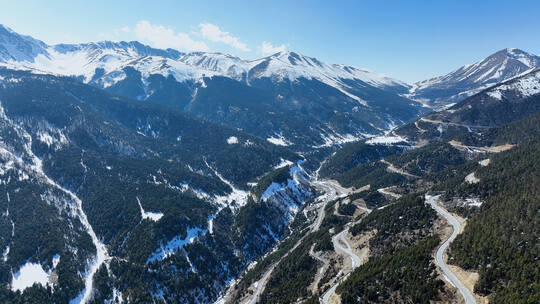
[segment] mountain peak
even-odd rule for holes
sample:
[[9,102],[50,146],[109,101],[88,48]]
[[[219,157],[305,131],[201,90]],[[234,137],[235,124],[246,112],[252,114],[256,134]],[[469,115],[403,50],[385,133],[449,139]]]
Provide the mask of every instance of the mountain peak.
[[498,51],[494,53],[487,57],[486,58],[486,59],[497,58],[500,60],[504,60],[506,58],[516,59],[521,58],[534,58],[538,59],[538,56],[535,55],[522,50],[517,48],[506,48]]
[[418,100],[425,100],[437,103],[455,102],[475,94],[484,89],[508,79],[512,78],[539,66],[540,68],[540,57],[516,48],[506,48],[496,52],[481,60],[475,63],[463,66],[445,75],[433,78],[416,83],[408,96]]
[[533,55],[529,53],[520,49],[516,48],[507,48],[500,51],[504,51],[509,55],[513,55],[520,54]]

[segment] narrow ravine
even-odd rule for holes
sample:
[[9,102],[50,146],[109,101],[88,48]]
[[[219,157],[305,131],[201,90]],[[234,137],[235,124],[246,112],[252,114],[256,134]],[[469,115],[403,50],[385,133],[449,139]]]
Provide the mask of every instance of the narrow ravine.
[[75,204],[70,205],[74,214],[76,214],[88,234],[89,234],[96,249],[96,255],[93,260],[89,262],[89,267],[85,275],[85,288],[77,297],[70,302],[70,304],[85,304],[91,299],[93,287],[93,277],[99,268],[108,258],[108,253],[106,247],[98,238],[88,220],[87,216],[84,211],[82,205],[82,200],[76,194],[60,185],[53,180],[44,172],[42,160],[33,153],[32,148],[32,137],[28,132],[8,118],[0,104],[0,118],[4,119],[19,135],[25,139],[24,148],[27,155],[32,160],[32,164],[25,163],[22,158],[18,157],[10,151],[5,151],[11,154],[14,159],[19,165],[32,171],[47,184],[65,193]]
[[266,284],[270,278],[275,267],[291,252],[297,248],[308,234],[319,229],[325,215],[324,210],[327,203],[338,198],[346,196],[349,192],[349,190],[342,187],[336,182],[328,180],[320,181],[321,180],[316,180],[311,183],[315,188],[323,193],[317,198],[319,209],[317,213],[317,217],[313,223],[309,227],[310,231],[300,238],[294,246],[275,263],[271,265],[260,280],[256,282],[257,286],[255,292],[246,300],[241,303],[246,304],[256,304],[260,296],[264,291]]
[[96,255],[93,261],[90,262],[88,271],[85,275],[85,288],[78,297],[70,302],[70,304],[76,304],[74,303],[85,304],[91,299],[93,287],[93,277],[101,265],[109,258],[107,250],[104,244],[98,238],[89,222],[85,213],[82,207],[82,201],[72,192],[56,183],[44,174],[44,176],[49,183],[65,193],[76,203],[76,211],[81,222],[86,229],[86,232],[89,234],[96,249]]
[[461,226],[458,220],[442,207],[438,205],[438,202],[440,195],[430,195],[426,194],[425,199],[426,203],[429,203],[436,212],[440,215],[452,226],[453,230],[451,235],[438,249],[436,253],[435,260],[436,263],[443,273],[453,286],[455,286],[462,295],[466,304],[477,304],[476,300],[472,293],[457,277],[448,267],[444,259],[444,255],[450,244],[456,238],[460,231]]

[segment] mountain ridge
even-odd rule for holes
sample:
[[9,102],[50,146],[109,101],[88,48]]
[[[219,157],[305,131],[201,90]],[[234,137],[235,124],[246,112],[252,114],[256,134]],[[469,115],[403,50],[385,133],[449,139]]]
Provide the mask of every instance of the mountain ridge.
[[[18,34],[7,27],[0,25],[5,31],[10,33],[12,37],[19,37],[22,39],[32,39],[32,41],[43,49],[32,58],[27,56],[15,61],[25,61],[34,62],[33,59],[41,54],[50,59],[54,56],[54,51],[64,54],[71,52],[79,51],[90,48],[103,51],[108,50],[120,50],[125,52],[118,52],[117,55],[127,55],[132,57],[125,60],[128,61],[133,60],[135,56],[139,57],[150,56],[157,56],[179,61],[194,67],[205,68],[204,72],[218,72],[216,75],[234,78],[235,74],[227,74],[227,71],[236,68],[241,69],[243,73],[249,74],[254,67],[269,60],[276,60],[289,65],[298,65],[302,63],[306,66],[315,66],[338,69],[342,76],[346,76],[354,78],[355,74],[361,73],[365,74],[363,80],[369,81],[373,84],[392,86],[408,86],[405,83],[377,73],[361,68],[340,64],[328,64],[320,61],[314,58],[301,55],[295,52],[283,51],[261,58],[250,60],[246,60],[236,56],[217,52],[183,52],[169,48],[167,49],[159,49],[148,46],[136,41],[103,41],[73,44],[63,44],[49,45],[41,41],[28,36]],[[215,64],[218,59],[226,59],[236,61],[224,67]],[[8,62],[7,58],[0,57],[0,61]],[[37,68],[40,66],[34,66],[30,64],[27,68]],[[215,61],[213,66],[208,64],[209,61]],[[58,73],[59,75],[70,76],[69,74]],[[365,77],[370,74],[374,77]],[[180,81],[184,79],[177,79]]]

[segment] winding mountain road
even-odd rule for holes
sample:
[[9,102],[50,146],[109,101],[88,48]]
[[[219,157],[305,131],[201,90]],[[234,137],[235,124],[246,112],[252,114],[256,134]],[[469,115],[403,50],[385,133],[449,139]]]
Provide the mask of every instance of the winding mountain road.
[[315,275],[315,279],[311,285],[311,290],[313,291],[317,289],[318,285],[322,278],[324,273],[325,273],[329,266],[329,261],[323,258],[318,254],[314,252],[314,248],[316,244],[313,244],[310,249],[309,251],[309,255],[317,260],[322,263],[322,267],[320,267],[318,271]]
[[248,299],[249,300],[243,303],[250,304],[255,304],[257,301],[261,293],[263,292],[265,285],[274,269],[277,265],[277,263],[273,265],[265,272],[265,273],[261,279],[256,283],[258,284],[254,293],[253,293],[252,297]]
[[[344,230],[337,234],[332,237],[332,242],[336,251],[340,251],[351,259],[351,271],[349,272],[343,277],[335,282],[333,286],[327,290],[319,300],[324,304],[328,304],[331,296],[335,293],[336,288],[345,280],[346,280],[352,271],[358,267],[362,264],[362,259],[353,251],[351,246],[345,236],[349,232],[349,228],[361,221],[361,219],[355,222],[351,222],[347,224]],[[371,209],[365,208],[361,208],[370,214]],[[343,273],[343,269],[337,274],[336,278]]]
[[[360,257],[353,252],[349,243],[344,237],[348,232],[350,226],[345,229],[339,233],[332,237],[332,242],[336,251],[341,251],[345,255],[351,258],[351,272],[347,273],[343,278],[337,280],[332,287],[331,287],[325,292],[320,300],[324,304],[328,304],[331,296],[335,293],[336,288],[345,280],[347,279],[349,275],[356,267],[360,266],[361,262]],[[336,278],[343,273],[343,269],[337,274]]]
[[388,166],[387,169],[390,172],[400,174],[407,177],[415,178],[419,178],[419,176],[412,174],[403,170],[403,169],[395,167],[394,165],[386,160],[384,160],[384,159],[380,161]]
[[457,277],[448,267],[444,259],[444,255],[451,242],[456,238],[460,231],[461,226],[458,220],[447,211],[443,208],[437,204],[437,202],[440,196],[439,195],[435,196],[426,194],[425,198],[426,202],[430,204],[432,208],[450,223],[453,228],[453,231],[451,235],[439,248],[436,253],[435,261],[451,284],[457,288],[464,298],[466,304],[475,304],[477,303],[472,293]]
[[[326,180],[316,180],[311,183],[315,188],[323,193],[315,199],[319,202],[317,207],[318,207],[317,217],[314,222],[310,226],[310,232],[316,231],[319,229],[325,214],[324,209],[327,203],[338,198],[346,196],[351,190],[341,187],[336,181]],[[244,304],[255,304],[263,292],[266,285],[274,269],[281,261],[284,258],[291,252],[295,250],[309,233],[307,233],[299,240],[297,242],[294,246],[266,271],[262,278],[256,283],[257,285],[253,294],[249,298],[242,302]],[[347,243],[347,248],[350,248]]]
[[332,238],[332,242],[334,246],[337,250],[342,252],[346,255],[350,257],[352,262],[352,267],[353,269],[357,267],[361,264],[361,260],[359,256],[353,252],[351,247],[347,240],[343,237],[349,232],[349,227],[339,233]]
[[[328,304],[331,296],[334,294],[336,289],[338,285],[348,277],[348,275],[341,280],[340,280],[337,282],[329,289],[327,291],[320,300],[323,304]],[[342,273],[341,270],[339,274],[338,272],[338,276]]]

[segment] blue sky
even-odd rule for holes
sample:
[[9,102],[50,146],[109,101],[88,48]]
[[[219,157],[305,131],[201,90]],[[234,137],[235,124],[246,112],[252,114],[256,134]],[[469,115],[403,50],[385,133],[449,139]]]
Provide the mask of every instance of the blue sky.
[[138,40],[157,47],[174,47],[184,51],[203,50],[230,53],[246,59],[254,59],[281,49],[294,51],[332,63],[342,63],[370,69],[405,81],[412,82],[447,73],[459,66],[477,61],[500,49],[514,47],[540,55],[540,1],[457,1],[290,1],[135,1],[29,1],[3,1],[0,13],[0,22],[20,33],[30,35],[49,43],[94,41],[101,40]]

